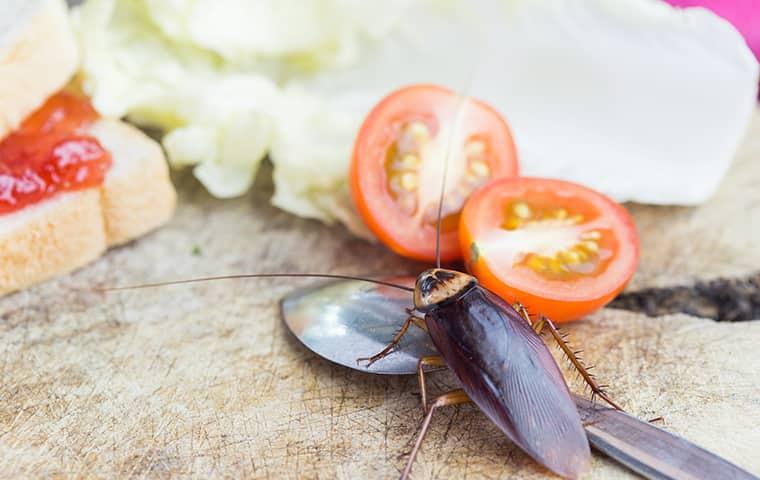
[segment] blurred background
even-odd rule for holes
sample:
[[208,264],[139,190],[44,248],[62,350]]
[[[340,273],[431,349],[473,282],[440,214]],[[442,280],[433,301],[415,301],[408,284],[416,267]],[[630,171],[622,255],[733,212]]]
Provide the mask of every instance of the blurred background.
[[362,120],[372,106],[394,89],[412,83],[434,83],[489,102],[506,118],[515,135],[523,174],[574,180],[620,200],[654,204],[697,205],[711,197],[726,172],[747,129],[758,96],[759,6],[751,0],[686,2],[652,0],[606,1],[395,0],[381,3],[345,0],[249,2],[233,0],[214,1],[88,0],[70,15],[83,57],[79,81],[101,115],[125,117],[136,124],[159,131],[171,165],[190,169],[211,194],[220,198],[238,197],[250,189],[261,161],[267,157],[274,167],[274,205],[297,215],[346,224],[351,231],[367,236],[348,199],[346,178],[352,143]]

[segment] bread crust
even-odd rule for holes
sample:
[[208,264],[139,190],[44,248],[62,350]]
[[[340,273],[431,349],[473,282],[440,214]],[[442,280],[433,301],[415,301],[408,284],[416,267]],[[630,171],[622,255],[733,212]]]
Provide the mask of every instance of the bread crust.
[[101,187],[60,194],[14,213],[0,216],[0,295],[27,287],[53,277],[68,273],[100,257],[107,247],[124,243],[140,236],[166,222],[172,215],[176,202],[176,194],[170,180],[163,152],[158,144],[134,127],[115,120],[99,120],[89,130],[112,155],[113,165]]
[[24,288],[54,276],[67,273],[98,258],[106,250],[106,238],[99,191],[95,189],[61,194],[50,200],[29,206],[20,211],[0,217],[0,294]]
[[161,147],[155,142],[133,126],[114,120],[101,120],[92,127],[91,132],[112,155],[114,162],[114,167],[107,177],[101,190],[101,198],[106,236],[106,242],[109,247],[125,243],[154,229],[170,219],[176,206],[176,194],[171,182],[166,161]]

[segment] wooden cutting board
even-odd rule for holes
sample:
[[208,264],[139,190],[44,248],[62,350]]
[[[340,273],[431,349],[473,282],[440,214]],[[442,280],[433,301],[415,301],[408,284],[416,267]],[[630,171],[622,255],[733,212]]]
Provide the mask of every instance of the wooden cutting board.
[[[220,201],[211,198],[186,174],[177,176],[181,203],[175,219],[162,230],[112,252],[78,273],[0,300],[0,477],[112,478],[116,477],[387,478],[397,476],[422,420],[415,378],[364,375],[320,360],[291,338],[279,320],[276,303],[286,292],[309,281],[230,281],[107,294],[95,293],[91,287],[232,272],[323,271],[350,273],[415,273],[423,266],[402,260],[379,247],[351,237],[342,229],[292,217],[268,205],[271,188],[264,170],[254,193],[240,200]],[[630,412],[643,418],[664,417],[664,426],[760,474],[760,322],[725,323],[681,315],[652,318],[633,312],[607,309],[567,328],[616,399]],[[716,198],[696,209],[632,206],[643,239],[642,265],[630,288],[690,284],[700,279],[760,272],[760,208],[760,116]],[[522,454],[471,405],[440,412],[414,469],[414,478],[544,478],[548,473]],[[597,455],[588,478],[627,478],[628,472]],[[442,392],[456,384],[447,373],[434,374],[433,389]]]

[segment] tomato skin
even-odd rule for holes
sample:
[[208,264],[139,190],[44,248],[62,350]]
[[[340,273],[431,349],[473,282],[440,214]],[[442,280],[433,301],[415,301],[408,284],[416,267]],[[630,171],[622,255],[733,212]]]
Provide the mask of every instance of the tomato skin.
[[[431,262],[435,260],[436,229],[434,225],[422,225],[413,223],[411,218],[398,209],[387,187],[387,176],[384,166],[386,151],[394,140],[398,123],[425,118],[435,120],[435,110],[437,106],[456,98],[456,94],[445,88],[436,85],[422,84],[402,88],[392,93],[379,102],[368,115],[361,126],[355,142],[349,174],[349,184],[354,205],[368,227],[379,240],[399,255],[416,260]],[[469,98],[474,110],[473,133],[481,133],[481,127],[492,141],[489,145],[493,152],[493,159],[489,163],[494,178],[518,175],[517,151],[508,125],[498,112],[486,104]],[[441,231],[440,254],[442,262],[451,262],[461,259],[457,228],[452,231]]]
[[[635,271],[639,261],[639,239],[633,220],[624,208],[604,195],[582,186],[565,181],[523,177],[519,178],[496,180],[472,195],[466,204],[460,220],[460,244],[468,270],[477,278],[482,285],[511,303],[519,302],[526,306],[531,314],[544,315],[559,323],[576,320],[599,309],[611,301],[622,290]],[[494,265],[488,255],[473,247],[485,232],[497,227],[501,209],[494,207],[506,199],[522,200],[521,192],[531,198],[531,190],[539,187],[552,192],[560,191],[571,192],[582,200],[592,202],[591,204],[610,225],[617,245],[609,268],[599,275],[575,283],[571,280],[554,288],[551,281],[542,280],[534,281],[538,274],[519,274],[513,266],[514,273],[504,273],[505,269]],[[557,205],[563,207],[574,205]]]

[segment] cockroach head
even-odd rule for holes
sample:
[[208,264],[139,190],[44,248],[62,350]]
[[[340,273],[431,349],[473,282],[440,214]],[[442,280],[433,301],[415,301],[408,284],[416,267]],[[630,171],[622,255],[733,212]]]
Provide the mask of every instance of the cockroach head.
[[477,283],[477,280],[473,277],[464,273],[452,270],[438,268],[434,268],[425,271],[418,276],[415,284],[414,299],[415,308],[420,311],[427,311],[435,306],[452,299],[454,299]]

